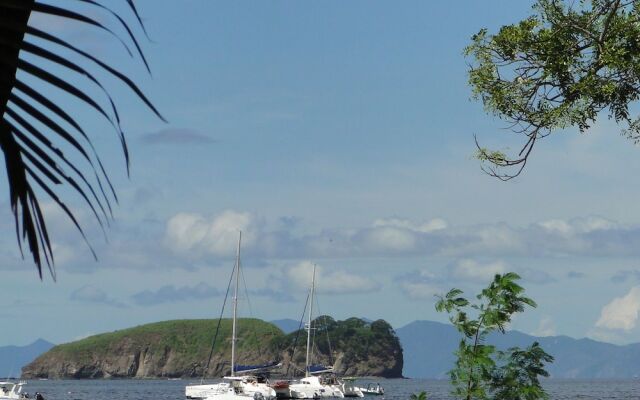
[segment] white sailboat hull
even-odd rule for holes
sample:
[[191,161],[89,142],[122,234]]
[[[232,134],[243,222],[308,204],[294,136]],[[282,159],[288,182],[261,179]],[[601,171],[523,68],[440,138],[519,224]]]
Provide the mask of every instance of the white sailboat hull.
[[185,387],[185,394],[187,399],[210,399],[214,398],[220,400],[226,400],[218,396],[222,395],[228,397],[229,391],[245,399],[249,397],[259,400],[271,400],[276,398],[276,391],[265,383],[258,383],[245,380],[236,380],[231,383],[223,382],[215,384],[195,385],[189,385]]
[[330,385],[322,384],[318,378],[319,377],[312,376],[301,379],[298,383],[293,383],[289,385],[289,389],[291,398],[304,399],[331,398],[343,398],[344,396],[338,385]]

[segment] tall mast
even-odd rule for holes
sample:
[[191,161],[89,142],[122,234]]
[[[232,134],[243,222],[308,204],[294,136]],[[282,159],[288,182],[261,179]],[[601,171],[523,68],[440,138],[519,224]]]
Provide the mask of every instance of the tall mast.
[[235,272],[236,274],[235,279],[235,283],[233,307],[232,335],[231,363],[231,376],[235,376],[235,356],[236,334],[237,311],[238,299],[239,278],[240,272],[240,250],[242,234],[240,230],[237,251],[236,263]]
[[314,297],[316,265],[314,264],[313,268],[312,279],[312,283],[310,297],[310,307],[308,319],[308,332],[307,343],[305,376],[308,377],[310,376],[309,370],[310,366],[310,356],[311,342],[312,318]]

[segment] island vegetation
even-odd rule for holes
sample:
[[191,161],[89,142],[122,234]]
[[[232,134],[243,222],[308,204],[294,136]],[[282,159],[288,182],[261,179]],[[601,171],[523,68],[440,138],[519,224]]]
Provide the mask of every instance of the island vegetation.
[[[23,369],[23,378],[146,378],[169,377],[197,377],[205,375],[209,377],[218,377],[226,374],[230,371],[231,319],[222,319],[209,368],[206,367],[219,320],[176,320],[160,322],[93,336],[77,341],[56,346]],[[403,361],[400,343],[391,326],[383,320],[369,322],[356,318],[350,318],[344,321],[337,321],[329,317],[318,317],[312,323],[315,332],[314,347],[314,362],[320,363],[332,361],[336,371],[341,374],[367,376],[401,377]],[[238,320],[237,362],[241,364],[258,364],[276,361],[282,362],[281,373],[287,371],[293,375],[303,370],[306,347],[304,336],[296,332],[286,335],[275,325],[261,320],[248,318]]]

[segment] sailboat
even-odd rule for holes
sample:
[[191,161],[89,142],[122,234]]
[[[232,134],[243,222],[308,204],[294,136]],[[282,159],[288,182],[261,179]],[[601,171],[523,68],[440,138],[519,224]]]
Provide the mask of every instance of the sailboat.
[[288,385],[289,397],[299,399],[315,399],[323,397],[332,397],[343,398],[344,396],[340,387],[341,383],[334,377],[322,378],[320,374],[332,372],[332,367],[327,367],[320,365],[311,365],[311,342],[312,320],[314,298],[316,267],[314,264],[312,276],[312,282],[310,296],[310,305],[307,327],[307,341],[305,371],[305,377],[296,382],[293,382]]
[[276,393],[266,380],[259,376],[247,375],[235,375],[238,373],[248,373],[275,367],[281,365],[277,363],[255,366],[236,365],[237,320],[237,315],[240,269],[241,265],[240,260],[240,255],[242,232],[240,232],[239,236],[237,252],[232,278],[235,278],[235,284],[233,302],[232,335],[231,346],[231,371],[230,376],[223,377],[223,382],[212,384],[187,385],[185,388],[186,399],[216,400],[247,400],[250,398],[256,400],[268,400],[275,399]]

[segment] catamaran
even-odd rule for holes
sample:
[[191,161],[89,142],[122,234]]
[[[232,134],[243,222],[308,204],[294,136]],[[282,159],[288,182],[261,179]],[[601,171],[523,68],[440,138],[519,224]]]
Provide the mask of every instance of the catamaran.
[[276,367],[280,365],[279,363],[273,363],[264,365],[252,366],[236,365],[237,317],[238,299],[240,268],[240,254],[242,233],[240,231],[235,265],[232,274],[232,278],[235,278],[235,284],[233,302],[233,309],[231,351],[231,371],[230,376],[223,377],[223,382],[211,384],[186,385],[185,390],[186,399],[218,400],[246,400],[250,398],[257,400],[268,400],[275,399],[276,393],[267,380],[259,376],[247,375],[235,375],[238,373],[249,373]]
[[315,287],[315,281],[316,267],[314,264],[312,276],[312,282],[310,296],[310,304],[307,327],[307,341],[305,371],[305,377],[297,381],[291,382],[286,389],[281,389],[279,393],[281,397],[287,397],[299,399],[315,399],[323,397],[332,397],[343,398],[344,394],[341,390],[341,383],[332,375],[325,377],[320,375],[332,372],[334,368],[317,365],[311,365],[311,343],[312,321],[313,307]]

